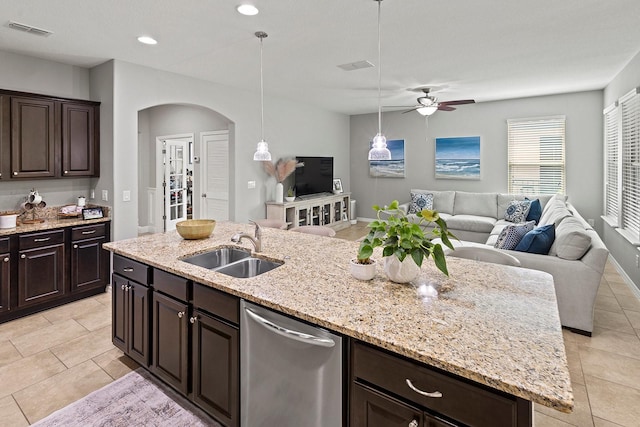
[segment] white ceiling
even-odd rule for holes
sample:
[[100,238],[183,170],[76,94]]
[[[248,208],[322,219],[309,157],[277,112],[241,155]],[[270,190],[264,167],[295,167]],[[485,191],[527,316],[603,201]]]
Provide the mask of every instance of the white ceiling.
[[[243,0],[0,0],[0,50],[24,54],[89,68],[110,59],[117,59],[232,86],[259,90],[259,41],[253,34],[260,29],[270,36],[264,40],[264,75],[265,93],[310,103],[335,112],[357,114],[377,111],[377,67],[345,72],[336,65],[364,60],[377,64],[377,2],[370,0],[248,0],[260,9],[258,16],[248,17],[237,14],[234,7]],[[640,49],[640,0],[384,0],[382,4],[382,105],[413,105],[418,94],[406,90],[422,86],[437,86],[443,88],[435,94],[441,101],[472,98],[478,102],[604,88]],[[54,35],[41,37],[9,29],[6,23],[11,20],[52,31]],[[135,40],[141,34],[151,35],[160,42],[155,46],[142,45]],[[245,102],[260,102],[259,95]]]

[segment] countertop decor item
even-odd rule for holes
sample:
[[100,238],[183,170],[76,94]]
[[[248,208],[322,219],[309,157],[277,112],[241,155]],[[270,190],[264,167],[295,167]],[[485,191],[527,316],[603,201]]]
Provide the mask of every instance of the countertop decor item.
[[176,223],[176,227],[178,234],[185,239],[190,240],[209,238],[214,229],[217,221],[210,219],[191,219]]
[[0,229],[14,228],[18,225],[17,224],[16,220],[18,215],[16,212],[12,211],[8,211],[4,212],[0,212]]
[[349,266],[351,275],[355,278],[359,280],[367,281],[373,279],[376,273],[377,264],[376,260],[369,258],[364,262],[356,258],[350,260]]
[[[377,247],[383,247],[383,257],[395,257],[402,263],[407,257],[411,258],[406,268],[412,268],[412,275],[391,261],[388,266],[385,260],[385,270],[390,280],[403,283],[413,280],[419,274],[422,263],[425,258],[433,257],[435,265],[441,272],[448,276],[445,254],[440,244],[431,241],[438,236],[446,246],[453,249],[453,245],[448,238],[456,238],[448,230],[446,223],[435,210],[424,209],[416,214],[417,222],[409,221],[405,213],[398,206],[398,201],[394,200],[389,206],[381,207],[374,204],[373,208],[377,215],[377,219],[369,224],[370,231],[360,244],[357,258],[362,261],[367,260],[373,253],[373,249]],[[434,223],[434,228],[425,234],[421,225],[428,225],[425,223]],[[411,261],[419,268],[417,269],[411,267]]]
[[[283,203],[284,190],[283,181],[293,173],[297,167],[304,165],[293,158],[281,158],[274,164],[271,160],[263,161],[263,166],[265,170],[269,175],[274,177],[277,181],[275,193],[275,203]],[[294,189],[290,188],[292,194]],[[288,190],[287,194],[289,194]]]

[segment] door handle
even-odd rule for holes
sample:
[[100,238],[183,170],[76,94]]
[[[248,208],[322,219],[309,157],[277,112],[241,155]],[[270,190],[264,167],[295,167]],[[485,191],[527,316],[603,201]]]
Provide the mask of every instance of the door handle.
[[202,196],[200,197],[205,198],[207,197],[206,193],[202,193]]
[[279,335],[298,341],[304,342],[306,343],[323,347],[334,347],[335,343],[332,339],[319,337],[301,332],[289,329],[279,325],[259,315],[248,308],[245,307],[245,310],[250,317],[259,324]]
[[442,393],[438,391],[432,392],[427,392],[420,390],[414,386],[410,380],[406,378],[406,383],[409,387],[412,390],[421,395],[432,398],[440,398],[442,397]]
[[189,323],[195,324],[195,323],[198,319],[198,317],[196,316],[192,316],[194,317],[191,317],[189,321],[191,322]]

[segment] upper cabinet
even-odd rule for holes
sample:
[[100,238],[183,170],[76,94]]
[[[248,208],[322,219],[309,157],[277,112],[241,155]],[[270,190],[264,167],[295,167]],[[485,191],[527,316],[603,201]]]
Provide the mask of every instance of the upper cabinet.
[[99,102],[54,98],[40,95],[6,91],[0,91],[0,179],[25,179],[44,178],[89,177],[99,176]]

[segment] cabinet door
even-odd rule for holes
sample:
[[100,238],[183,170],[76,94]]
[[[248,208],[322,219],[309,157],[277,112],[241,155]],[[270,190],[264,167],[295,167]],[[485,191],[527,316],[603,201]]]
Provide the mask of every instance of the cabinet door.
[[128,303],[127,299],[128,293],[128,282],[126,279],[114,274],[112,277],[112,338],[113,344],[126,354],[127,352],[128,318]]
[[96,171],[96,138],[97,138],[95,125],[96,119],[96,107],[92,104],[63,102],[62,107],[62,177],[75,176],[97,176]]
[[151,370],[161,378],[184,394],[188,394],[188,352],[189,348],[188,337],[188,306],[184,303],[153,291],[153,333],[151,341],[153,349]]
[[56,156],[55,149],[55,102],[43,99],[20,97],[11,97],[11,162],[12,178],[28,178],[51,177],[56,176],[55,165]]
[[354,382],[352,388],[352,392],[350,412],[350,417],[351,427],[425,427],[423,414],[421,410],[410,406],[400,401]]
[[10,253],[5,253],[0,255],[0,313],[7,311],[9,308],[9,300],[10,292],[9,294],[10,284]]
[[25,307],[56,299],[65,294],[65,269],[64,244],[56,245],[20,251],[19,256],[18,289],[18,307]]
[[239,376],[238,329],[196,310],[192,318],[193,324],[192,332],[193,348],[192,356],[193,378],[193,400],[205,410],[222,421],[224,425],[231,427],[239,426]]
[[150,333],[149,324],[150,319],[149,314],[149,305],[150,291],[147,287],[135,282],[129,282],[127,294],[128,303],[127,314],[128,318],[127,353],[130,357],[145,367],[149,366],[149,337]]
[[72,242],[71,257],[71,292],[103,286],[106,284],[105,264],[107,261],[102,245],[106,240],[103,236],[99,238]]

